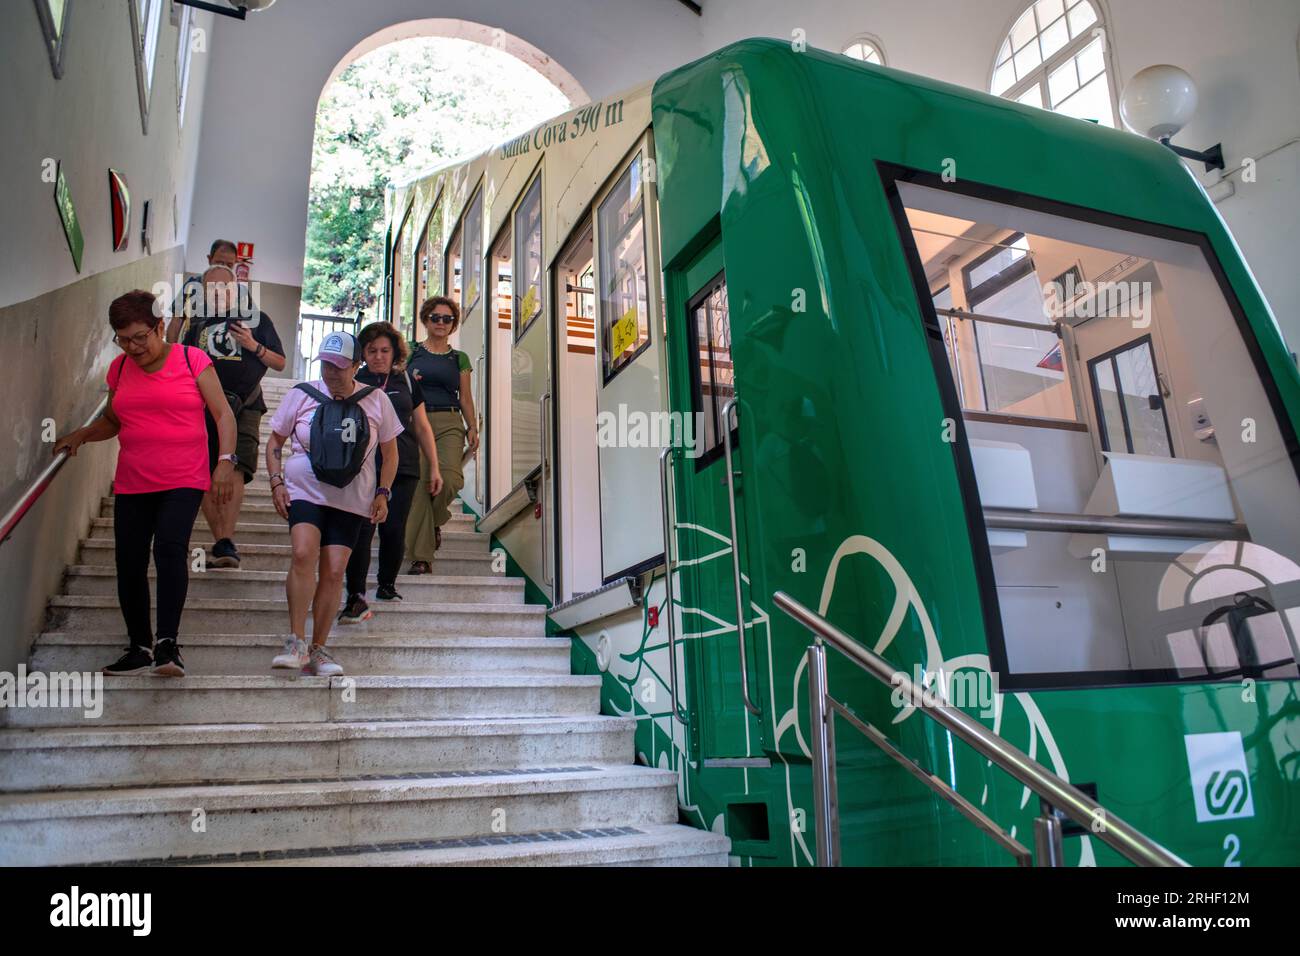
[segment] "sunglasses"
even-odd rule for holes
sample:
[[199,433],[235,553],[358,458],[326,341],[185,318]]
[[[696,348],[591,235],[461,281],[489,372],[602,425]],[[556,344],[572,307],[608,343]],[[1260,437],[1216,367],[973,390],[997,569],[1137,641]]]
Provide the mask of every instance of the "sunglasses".
[[146,346],[149,338],[156,330],[156,328],[129,336],[114,335],[114,341],[119,347],[124,350],[131,346],[138,348],[142,348]]
[[446,324],[450,324],[455,322],[455,318],[452,314],[438,313],[432,313],[428,320],[431,323]]

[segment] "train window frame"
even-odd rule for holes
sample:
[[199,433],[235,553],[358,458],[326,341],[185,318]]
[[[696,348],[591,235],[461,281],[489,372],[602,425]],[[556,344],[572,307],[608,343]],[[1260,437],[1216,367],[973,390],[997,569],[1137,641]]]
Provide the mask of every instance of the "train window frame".
[[[875,164],[894,223],[922,323],[943,412],[956,423],[957,439],[950,444],[968,532],[990,666],[1005,691],[1077,690],[1148,685],[1183,686],[1224,685],[1223,675],[1212,672],[1188,677],[1176,667],[1112,670],[1013,671],[1010,667],[990,544],[965,425],[943,346],[943,338],[925,272],[906,213],[899,184],[927,187],[937,192],[957,193],[1012,208],[1120,230],[1142,236],[1184,244],[1198,250],[1231,318],[1279,430],[1296,479],[1300,482],[1300,441],[1296,437],[1297,427],[1286,407],[1253,328],[1208,234],[1156,222],[1143,220],[965,179],[959,183],[946,183],[935,173],[876,159]],[[1263,680],[1292,680],[1253,674],[1244,675]]]
[[405,204],[405,209],[397,227],[393,232],[390,253],[390,269],[388,285],[389,295],[388,321],[400,330],[402,317],[400,313],[401,302],[400,287],[402,272],[406,265],[405,258],[408,252],[403,249],[403,233],[412,216],[414,204],[413,200]]
[[[599,285],[596,300],[596,313],[600,328],[599,342],[601,357],[602,386],[606,386],[650,348],[653,337],[651,311],[649,227],[646,206],[647,189],[644,180],[645,149],[639,144],[628,159],[615,171],[608,188],[603,191],[595,205],[593,221],[595,228],[595,279]],[[641,232],[641,261],[644,284],[643,297],[636,300],[644,303],[644,310],[637,318],[637,338],[645,338],[630,351],[611,357],[613,328],[616,320],[611,314],[607,319],[605,290],[611,278],[605,257],[639,225]],[[637,216],[629,219],[612,238],[607,238],[604,217],[607,204],[614,201],[625,176],[639,184],[636,188]]]
[[[484,250],[483,239],[485,207],[481,178],[471,192],[462,212],[458,226],[461,240],[462,280],[460,295],[461,320],[462,324],[482,298]],[[471,256],[472,243],[476,237],[479,245],[476,255]],[[476,268],[478,272],[478,282],[472,286],[470,282]],[[478,228],[470,229],[475,223]]]
[[[440,265],[437,283],[425,280],[423,297],[418,293],[420,270],[420,265],[418,251],[422,246],[431,270],[435,261],[443,262],[443,258],[439,255],[435,256],[435,250],[442,248],[441,236],[433,237],[429,232],[435,216],[441,213],[445,190],[443,185],[439,183],[434,201],[430,205],[419,234],[420,238],[416,248],[416,256],[413,267],[416,285],[416,293],[413,297],[413,313],[411,317],[410,341],[414,342],[423,337],[419,335],[419,310],[424,300],[441,292],[442,282],[445,265]],[[440,219],[438,224],[441,229],[442,223]]]
[[[520,191],[519,199],[510,214],[512,235],[512,320],[514,331],[513,339],[516,344],[532,327],[544,310],[546,302],[548,267],[546,263],[542,184],[540,165],[524,189]],[[534,189],[536,193],[537,216],[535,229],[538,252],[539,273],[536,284],[536,307],[526,319],[523,314],[521,296],[526,298],[527,290],[533,288],[533,282],[520,283],[522,273],[519,267],[524,258],[521,244],[534,230],[521,230],[519,219],[529,204]]]
[[[1159,385],[1162,380],[1156,354],[1155,343],[1151,334],[1147,333],[1087,360],[1087,383],[1091,393],[1094,413],[1096,417],[1098,438],[1103,451],[1135,454],[1132,430],[1124,404],[1120,402],[1121,420],[1126,445],[1125,449],[1112,449],[1111,446],[1105,411],[1101,399],[1101,392],[1096,375],[1096,367],[1103,362],[1111,363],[1117,387],[1120,383],[1117,356],[1144,345],[1149,355],[1153,372]],[[1162,396],[1161,409],[1169,458],[1174,459],[1178,457],[1175,453],[1172,433],[1169,422],[1167,405]]]
[[[726,291],[726,271],[725,266],[688,298],[685,310],[686,339],[690,372],[691,410],[695,415],[705,416],[700,358],[701,343],[696,315],[697,309],[702,305],[719,289]],[[693,436],[701,453],[695,459],[695,469],[697,473],[725,455],[721,416],[722,409],[716,405],[716,399],[710,399],[714,436],[714,442],[705,449],[703,433]],[[738,427],[730,429],[733,452],[740,447]],[[707,344],[712,376],[713,349],[710,323],[710,340]],[[734,358],[732,384],[735,389]],[[728,326],[730,326],[730,311],[728,307]]]

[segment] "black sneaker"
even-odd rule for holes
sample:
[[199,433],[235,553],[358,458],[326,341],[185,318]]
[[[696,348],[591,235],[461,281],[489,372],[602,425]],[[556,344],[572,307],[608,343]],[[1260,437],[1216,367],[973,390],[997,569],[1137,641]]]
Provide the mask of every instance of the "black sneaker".
[[368,620],[373,616],[363,596],[358,594],[349,595],[348,601],[340,613],[338,620],[339,624],[356,624]]
[[228,538],[223,538],[214,543],[211,552],[210,566],[217,568],[226,568],[237,569],[240,565],[240,557],[234,542]]
[[376,592],[376,599],[382,601],[403,600],[401,595],[396,591],[394,586],[390,585],[379,585]]
[[146,673],[150,670],[154,662],[151,650],[145,647],[133,645],[127,649],[125,654],[114,663],[103,668],[102,674],[112,676],[128,676]]
[[172,677],[181,677],[185,676],[184,664],[175,640],[169,639],[157,640],[154,647],[152,673],[157,676]]

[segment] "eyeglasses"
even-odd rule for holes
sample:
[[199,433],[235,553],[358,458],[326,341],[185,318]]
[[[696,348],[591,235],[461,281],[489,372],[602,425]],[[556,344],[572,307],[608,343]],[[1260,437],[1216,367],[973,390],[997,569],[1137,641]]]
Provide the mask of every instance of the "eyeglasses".
[[129,336],[114,335],[114,341],[119,347],[124,350],[131,346],[138,348],[144,348],[148,343],[148,339],[156,331],[156,327],[146,331]]
[[440,313],[431,313],[428,322],[433,323],[444,324],[442,323],[450,324],[456,321],[454,316],[450,314]]

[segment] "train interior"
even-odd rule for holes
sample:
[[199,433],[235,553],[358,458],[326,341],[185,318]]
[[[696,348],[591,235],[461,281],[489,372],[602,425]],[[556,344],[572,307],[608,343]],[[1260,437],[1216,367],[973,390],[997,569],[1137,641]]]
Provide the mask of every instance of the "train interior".
[[[1114,225],[1072,219],[1010,204],[908,183],[899,188],[944,341],[947,369],[960,403],[991,553],[1010,685],[1030,687],[1297,677],[1300,671],[1300,486],[1270,396],[1224,293],[1201,246]],[[1080,531],[1077,516],[1113,518]]]

